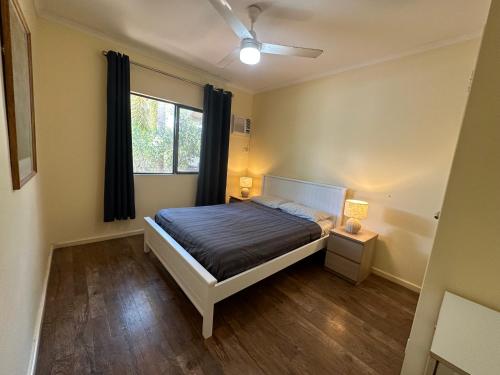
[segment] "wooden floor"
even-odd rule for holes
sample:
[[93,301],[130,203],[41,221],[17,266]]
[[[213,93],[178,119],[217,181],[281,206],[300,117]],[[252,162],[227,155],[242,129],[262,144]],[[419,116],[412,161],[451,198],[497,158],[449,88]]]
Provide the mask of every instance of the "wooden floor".
[[214,336],[206,341],[201,336],[202,319],[194,307],[152,254],[143,254],[142,235],[103,242],[59,249],[54,252],[47,296],[36,374],[167,374],[171,373],[216,374],[399,374],[417,299],[416,294],[373,275],[356,288],[322,269],[321,252],[217,304],[215,308]]

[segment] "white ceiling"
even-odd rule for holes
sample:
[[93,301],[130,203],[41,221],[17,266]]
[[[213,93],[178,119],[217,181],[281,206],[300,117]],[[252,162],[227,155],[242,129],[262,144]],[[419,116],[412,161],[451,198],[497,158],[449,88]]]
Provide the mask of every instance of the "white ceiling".
[[[248,66],[236,61],[224,69],[216,67],[217,62],[239,45],[238,39],[207,0],[36,0],[38,9],[42,14],[75,23],[113,38],[160,52],[191,65],[222,77],[235,84],[253,91],[260,91],[364,64],[439,44],[479,35],[484,25],[491,0],[280,0],[257,2],[266,8],[257,21],[255,28],[259,39],[268,42],[323,49],[325,53],[317,59],[264,55],[259,65]],[[251,0],[227,0],[241,20],[248,25],[246,7],[256,2]]]

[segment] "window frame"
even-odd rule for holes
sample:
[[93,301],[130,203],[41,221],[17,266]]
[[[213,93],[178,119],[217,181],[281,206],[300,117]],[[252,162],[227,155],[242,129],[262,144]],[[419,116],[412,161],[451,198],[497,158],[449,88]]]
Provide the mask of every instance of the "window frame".
[[[149,99],[158,101],[173,105],[174,105],[174,125],[173,144],[172,173],[156,173],[140,172],[136,173],[134,170],[134,175],[157,176],[165,175],[169,176],[176,175],[192,175],[199,174],[199,168],[197,172],[191,171],[178,171],[178,156],[179,134],[179,113],[181,108],[184,109],[203,114],[203,110],[199,108],[194,107],[167,100],[133,91],[130,91],[130,95],[134,95]],[[202,125],[202,133],[203,131],[203,123]]]

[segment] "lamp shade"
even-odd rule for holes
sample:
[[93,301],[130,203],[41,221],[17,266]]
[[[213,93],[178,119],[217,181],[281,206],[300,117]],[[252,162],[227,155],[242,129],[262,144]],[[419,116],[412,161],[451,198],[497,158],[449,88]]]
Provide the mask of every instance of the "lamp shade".
[[368,203],[364,201],[349,199],[345,201],[344,214],[344,215],[350,218],[358,219],[359,220],[367,218],[368,208]]
[[240,177],[240,187],[245,188],[251,188],[252,186],[252,178],[250,177]]

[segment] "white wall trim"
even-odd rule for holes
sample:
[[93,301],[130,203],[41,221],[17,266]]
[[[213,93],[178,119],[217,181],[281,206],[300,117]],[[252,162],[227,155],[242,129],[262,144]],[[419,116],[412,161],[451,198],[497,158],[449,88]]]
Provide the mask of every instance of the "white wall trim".
[[307,82],[327,78],[346,72],[397,60],[407,57],[450,46],[481,38],[484,30],[482,29],[474,33],[463,35],[458,37],[435,41],[418,47],[408,51],[384,56],[380,58],[371,60],[357,64],[342,67],[315,75],[306,76],[296,80],[292,80],[279,84],[270,86],[257,90],[254,94],[258,94],[279,89],[285,88]]
[[373,268],[371,269],[374,274],[386,279],[394,283],[402,286],[406,288],[415,292],[420,293],[421,290],[421,286],[419,286],[413,283],[403,279],[395,276],[380,269],[375,267],[371,267]]
[[437,40],[427,43],[407,51],[391,54],[374,59],[359,63],[337,68],[326,72],[306,76],[299,79],[289,81],[255,90],[253,90],[237,82],[224,78],[220,74],[198,67],[194,66],[192,62],[186,62],[182,57],[178,57],[156,49],[147,47],[139,43],[135,43],[125,39],[117,35],[108,35],[96,30],[60,16],[55,15],[45,9],[39,4],[39,0],[34,0],[35,7],[37,15],[46,20],[63,25],[108,41],[121,44],[133,49],[147,57],[152,58],[184,70],[188,69],[191,73],[199,75],[207,75],[221,81],[221,83],[252,95],[287,87],[306,82],[324,78],[349,71],[358,69],[391,61],[460,43],[482,37],[484,26],[479,30],[475,32],[445,39]]
[[51,245],[49,251],[48,263],[46,269],[42,289],[42,293],[36,317],[35,326],[33,337],[32,346],[27,375],[33,375],[35,374],[42,327],[49,279],[50,275],[53,252],[55,249],[64,247],[97,242],[113,239],[127,237],[144,233],[144,229],[139,229],[130,231],[90,237],[73,241],[69,241],[61,242]]
[[[46,269],[40,303],[36,318],[36,323],[33,337],[33,341],[27,375],[34,375],[35,373],[42,326],[45,308],[46,297],[51,267],[53,252],[55,249],[65,247],[91,243],[120,238],[136,235],[144,233],[144,228],[135,230],[111,234],[89,237],[82,239],[71,241],[60,242],[50,246],[48,263]],[[420,293],[421,287],[408,281],[397,277],[372,266],[372,272],[377,275],[397,284],[402,286],[415,292]]]
[[[255,94],[255,91],[241,85],[225,78],[215,72],[211,71],[195,66],[193,62],[185,61],[189,56],[178,57],[169,53],[149,47],[137,42],[134,42],[115,34],[109,35],[95,29],[82,25],[77,22],[55,15],[39,6],[39,1],[35,1],[35,7],[37,15],[44,20],[64,26],[113,44],[119,44],[133,51],[138,54],[161,63],[183,71],[185,73],[175,73],[178,74],[186,74],[188,79],[197,79],[203,81],[208,81],[219,86],[224,86],[225,89],[233,88],[251,95]],[[157,69],[165,69],[160,67]]]
[[203,77],[223,82],[228,83],[224,78],[185,62],[180,58],[155,49],[146,47],[139,43],[133,42],[117,35],[110,35],[68,19],[64,17],[56,15],[42,8],[37,7],[37,15],[41,18],[47,21],[64,26],[99,39],[104,41],[122,45],[148,58],[156,60],[162,63],[167,64],[175,68],[183,70],[187,74],[195,76],[199,78]]
[[34,375],[35,373],[40,340],[43,319],[44,315],[46,298],[51,267],[52,257],[54,247],[50,245],[49,251],[48,264],[47,264],[42,289],[41,299],[39,304],[39,308],[36,317],[32,346],[27,375]]
[[144,233],[144,229],[138,229],[122,232],[110,234],[106,234],[97,236],[88,237],[76,240],[59,242],[53,244],[54,249],[66,247],[86,244],[104,241],[113,239],[126,237],[130,236],[137,235]]

